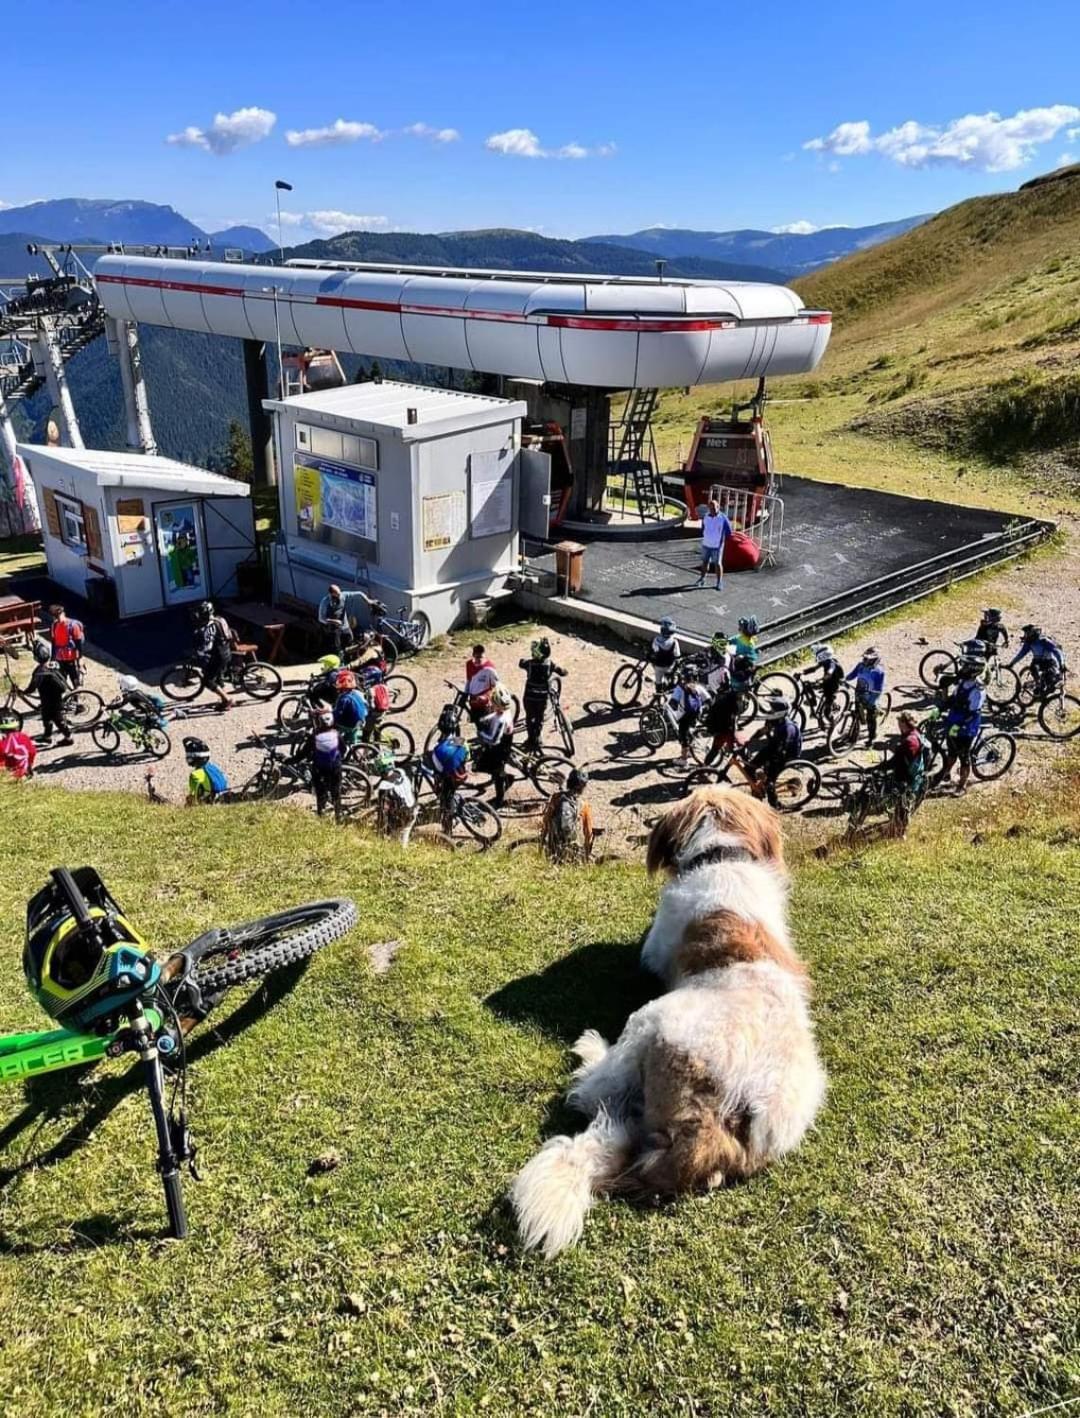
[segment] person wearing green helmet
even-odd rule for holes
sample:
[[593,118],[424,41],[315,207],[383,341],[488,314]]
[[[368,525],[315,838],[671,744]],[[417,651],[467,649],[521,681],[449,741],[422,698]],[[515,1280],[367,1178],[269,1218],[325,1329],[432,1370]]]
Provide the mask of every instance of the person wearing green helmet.
[[526,677],[522,699],[526,722],[526,751],[535,752],[539,750],[543,727],[550,699],[553,676],[565,677],[566,671],[553,663],[551,656],[551,645],[546,636],[532,642],[530,658],[519,661],[519,667],[525,671]]
[[391,747],[383,746],[375,756],[374,766],[378,779],[376,786],[377,822],[380,830],[387,836],[396,837],[401,847],[407,847],[418,815],[416,792],[410,777],[396,761]]

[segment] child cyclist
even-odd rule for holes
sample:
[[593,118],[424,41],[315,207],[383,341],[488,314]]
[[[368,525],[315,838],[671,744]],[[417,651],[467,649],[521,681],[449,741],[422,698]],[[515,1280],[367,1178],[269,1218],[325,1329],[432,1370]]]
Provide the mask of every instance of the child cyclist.
[[879,704],[885,685],[885,676],[880,653],[875,647],[868,647],[864,652],[859,663],[846,676],[846,681],[854,681],[856,704],[863,708],[867,729],[867,744],[872,747],[877,737]]
[[816,675],[820,675],[818,707],[816,713],[820,722],[830,721],[834,716],[836,697],[845,678],[845,672],[831,645],[827,643],[816,643],[811,646],[814,662],[794,675],[796,680],[809,679]]
[[732,642],[733,654],[747,657],[756,668],[760,657],[760,653],[756,640],[759,627],[757,618],[753,615],[739,618],[737,633]]
[[201,739],[192,736],[184,738],[183,745],[186,761],[190,769],[186,802],[189,807],[213,804],[224,798],[228,791],[228,780],[223,770],[211,760],[210,747]]
[[663,693],[672,686],[674,678],[675,668],[682,654],[681,646],[677,636],[676,624],[672,618],[665,617],[660,621],[658,634],[653,638],[650,647],[650,662],[654,669],[654,681],[657,694]]
[[801,752],[802,742],[801,731],[798,724],[792,717],[792,706],[784,696],[776,695],[766,700],[762,707],[762,713],[765,723],[748,741],[743,770],[753,786],[755,795],[766,797],[772,807],[779,806],[774,784],[783,768]]
[[469,747],[458,733],[452,733],[440,739],[431,752],[431,765],[435,775],[435,785],[440,807],[441,830],[448,836],[452,830],[454,802],[460,788],[468,779]]
[[37,663],[30,681],[30,689],[38,694],[43,728],[38,742],[51,745],[54,727],[60,734],[59,746],[66,747],[74,742],[64,708],[64,701],[71,688],[70,682],[63,672],[59,662],[51,657],[50,647],[40,640],[34,642],[33,652]]
[[678,681],[668,700],[668,706],[677,723],[680,749],[676,762],[683,766],[689,759],[691,737],[698,724],[707,699],[707,691],[691,670],[687,669],[679,673]]
[[596,832],[591,807],[585,799],[588,777],[586,772],[575,768],[569,773],[564,787],[550,797],[545,807],[540,834],[541,849],[550,860],[557,863],[586,861],[590,856]]

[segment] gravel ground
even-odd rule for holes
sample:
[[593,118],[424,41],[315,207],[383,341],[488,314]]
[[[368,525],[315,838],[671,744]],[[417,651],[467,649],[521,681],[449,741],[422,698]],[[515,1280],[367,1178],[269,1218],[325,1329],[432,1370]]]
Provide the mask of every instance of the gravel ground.
[[[674,766],[674,743],[652,755],[636,736],[637,712],[620,716],[607,699],[612,672],[626,656],[626,647],[568,632],[560,622],[548,630],[555,662],[568,671],[563,696],[577,739],[576,761],[590,770],[592,801],[604,831],[603,852],[614,855],[638,852],[652,816],[680,793],[681,775]],[[882,652],[896,702],[926,702],[916,673],[928,645],[948,644],[973,633],[982,604],[1002,605],[1009,629],[1036,618],[1062,643],[1072,661],[1080,651],[1080,523],[1064,524],[1061,546],[967,583],[871,631],[864,629],[842,642],[841,659],[848,665],[871,637]],[[156,788],[169,800],[182,802],[188,777],[180,742],[188,732],[203,737],[235,787],[255,773],[261,755],[250,734],[273,731],[276,701],[263,705],[238,695],[230,712],[218,714],[210,698],[180,710],[171,730],[174,746],[170,757],[154,765]],[[119,789],[144,793],[148,758],[106,759],[84,732],[71,749],[45,748],[39,758],[37,780],[77,789]],[[449,694],[443,680],[460,682],[472,634],[466,630],[450,642],[398,667],[418,682],[418,700],[402,717],[421,743]],[[1021,734],[1016,765],[1001,783],[974,788],[979,793],[1017,793],[1037,778],[1053,772],[1066,749],[1047,740],[1032,722]],[[520,692],[523,676],[516,662],[528,653],[534,627],[517,625],[482,632],[490,655],[513,689]],[[518,783],[510,792],[504,817],[504,834],[511,840],[535,838],[541,802],[529,783]],[[108,699],[115,693],[116,666],[104,663],[91,646],[87,659],[87,684]],[[799,831],[815,840],[837,832],[837,819],[819,809],[802,815]],[[284,667],[286,690],[305,684],[311,666]],[[809,758],[821,751],[812,741],[806,746]],[[309,797],[295,798],[298,807],[311,806]],[[852,761],[869,761],[865,751]],[[152,689],[156,676],[145,677]]]

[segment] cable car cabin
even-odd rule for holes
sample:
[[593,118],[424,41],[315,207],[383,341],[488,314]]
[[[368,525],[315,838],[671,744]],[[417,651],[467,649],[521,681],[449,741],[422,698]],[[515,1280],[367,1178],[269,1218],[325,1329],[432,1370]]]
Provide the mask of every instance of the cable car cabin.
[[707,415],[699,421],[689,456],[684,465],[684,499],[693,516],[707,502],[714,489],[729,489],[751,496],[719,499],[730,517],[737,504],[740,514],[738,523],[750,526],[760,518],[762,497],[773,493],[774,468],[770,434],[763,421],[766,398],[765,382],[762,378],[754,396],[745,404],[735,406],[729,419]]

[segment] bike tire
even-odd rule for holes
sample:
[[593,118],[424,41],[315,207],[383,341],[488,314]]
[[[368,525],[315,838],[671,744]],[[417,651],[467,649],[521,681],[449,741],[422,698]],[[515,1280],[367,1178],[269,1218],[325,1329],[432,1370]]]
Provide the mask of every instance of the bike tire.
[[416,747],[414,736],[406,725],[394,722],[384,723],[379,732],[378,743],[371,746],[376,750],[380,744],[386,744],[392,749],[395,759],[400,762],[415,755]]
[[417,696],[417,685],[409,676],[402,674],[394,674],[386,676],[384,683],[390,696],[391,702],[388,712],[393,714],[402,713],[413,705]]
[[817,796],[821,785],[821,775],[816,765],[804,759],[793,759],[781,770],[773,784],[773,794],[776,799],[774,806],[780,812],[798,811]]
[[930,689],[936,689],[942,677],[955,672],[957,664],[956,656],[941,648],[930,651],[921,658],[918,671],[921,682]]
[[203,674],[199,667],[188,662],[180,662],[165,670],[159,681],[159,688],[166,697],[175,702],[189,702],[198,697],[205,687]]
[[553,716],[559,733],[563,748],[568,756],[572,758],[575,752],[575,742],[573,730],[567,717],[558,703],[555,703]]
[[120,733],[111,723],[99,723],[91,729],[91,738],[97,748],[108,756],[112,756],[118,751],[120,744]]
[[983,781],[994,781],[1003,776],[1011,767],[1017,751],[1016,742],[1012,735],[1004,732],[996,732],[979,738],[972,753],[972,771],[975,777]]
[[160,760],[168,756],[172,749],[171,739],[165,730],[156,727],[152,727],[146,731],[145,740],[145,748],[155,759]]
[[863,770],[856,766],[842,766],[822,774],[817,795],[825,801],[837,802],[842,806],[846,804],[853,793],[862,786],[865,775]]
[[309,957],[317,951],[345,934],[358,923],[359,915],[355,903],[343,899],[310,903],[227,929],[200,951],[194,964],[194,978],[203,996],[220,994],[228,989],[265,976]]
[[642,710],[639,721],[640,733],[646,744],[654,753],[666,743],[668,735],[667,728],[667,722],[662,711],[655,706],[651,705]]
[[566,779],[574,767],[573,763],[557,754],[546,754],[527,761],[526,771],[528,779],[540,794],[546,798],[551,796],[565,785]]
[[382,659],[385,665],[387,675],[394,671],[398,658],[398,647],[389,635],[381,635]]
[[62,701],[62,711],[72,729],[83,730],[88,729],[98,722],[104,710],[104,702],[101,696],[90,690],[77,689],[68,693]]
[[342,765],[341,795],[341,805],[352,813],[361,810],[370,804],[372,789],[371,781],[366,772],[357,765],[346,764]]
[[1040,703],[1038,711],[1038,721],[1041,727],[1050,737],[1060,741],[1071,739],[1080,732],[1080,698],[1072,694],[1062,693],[1054,695]]
[[744,706],[738,710],[736,719],[737,727],[743,728],[752,723],[758,716],[760,711],[756,695],[753,690],[745,690],[740,696]]
[[466,799],[459,796],[455,809],[454,817],[480,845],[482,850],[486,850],[500,839],[502,832],[502,822],[498,815],[490,805],[475,799]]
[[281,786],[282,778],[280,769],[276,768],[269,771],[261,767],[256,774],[237,790],[237,799],[244,801],[264,801],[275,795]]
[[276,720],[283,733],[294,734],[307,726],[310,710],[310,702],[306,695],[293,694],[283,697],[276,710]]
[[800,686],[793,676],[784,672],[768,672],[756,681],[755,691],[760,701],[761,696],[780,695],[789,699],[794,705],[797,701],[800,693]]
[[1025,668],[1018,676],[1017,701],[1023,708],[1029,708],[1037,701],[1039,692],[1037,681],[1029,666]]
[[243,665],[240,676],[240,688],[252,698],[261,702],[266,702],[274,698],[281,692],[283,683],[280,673],[270,664],[259,660]]
[[1019,678],[1014,670],[1007,666],[999,666],[996,670],[992,671],[985,691],[988,703],[997,711],[1015,703],[1019,693]]
[[639,702],[643,688],[645,671],[643,665],[627,662],[620,665],[613,674],[609,691],[610,700],[615,708],[626,710],[631,708]]
[[829,730],[826,742],[826,751],[829,756],[835,757],[849,750],[857,741],[859,728],[858,717],[854,707],[850,707],[834,720]]

